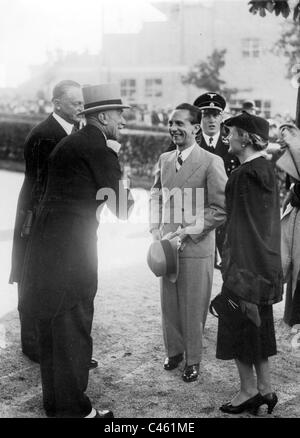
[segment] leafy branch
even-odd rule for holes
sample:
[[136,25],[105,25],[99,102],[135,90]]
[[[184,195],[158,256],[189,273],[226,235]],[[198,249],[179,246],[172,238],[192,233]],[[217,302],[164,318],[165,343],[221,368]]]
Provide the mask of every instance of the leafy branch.
[[[260,17],[265,17],[267,12],[271,13],[275,13],[276,16],[282,15],[285,18],[289,17],[290,14],[293,13],[293,19],[296,21],[300,21],[300,1],[276,0],[267,0],[263,1],[259,0],[252,0],[248,2],[250,7],[249,11],[253,14],[259,13]],[[290,6],[291,3],[295,6]]]

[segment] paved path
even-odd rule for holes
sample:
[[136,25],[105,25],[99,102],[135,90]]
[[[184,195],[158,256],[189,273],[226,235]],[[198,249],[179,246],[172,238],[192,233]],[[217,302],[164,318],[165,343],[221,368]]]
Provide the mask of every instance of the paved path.
[[[112,223],[110,215],[106,214],[99,230],[99,289],[95,303],[95,315],[93,327],[94,353],[100,364],[98,369],[91,371],[88,392],[93,404],[99,408],[107,406],[114,410],[117,418],[159,418],[184,418],[227,417],[217,409],[225,401],[230,400],[238,388],[237,372],[232,361],[220,361],[215,358],[216,319],[209,314],[205,333],[203,361],[201,365],[201,375],[198,381],[188,384],[181,380],[182,363],[177,371],[167,372],[162,369],[164,357],[161,332],[158,282],[146,265],[146,252],[151,240],[147,230],[147,192],[136,190],[137,206],[130,223]],[[41,390],[39,368],[20,353],[18,316],[16,311],[17,295],[16,286],[6,284],[9,274],[12,230],[18,193],[23,179],[22,174],[0,171],[0,192],[1,206],[0,229],[0,418],[9,417],[45,417],[41,405]],[[274,306],[279,353],[272,360],[272,378],[279,397],[279,403],[271,417],[300,417],[300,358],[292,352],[290,332],[282,322],[283,302]],[[213,295],[219,292],[222,284],[219,272],[215,270]],[[259,415],[266,415],[263,409]],[[252,416],[243,413],[244,418]]]

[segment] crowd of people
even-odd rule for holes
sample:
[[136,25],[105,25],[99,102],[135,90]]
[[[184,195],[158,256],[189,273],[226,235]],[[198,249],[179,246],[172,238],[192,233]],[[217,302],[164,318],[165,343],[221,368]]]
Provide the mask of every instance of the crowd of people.
[[18,115],[23,115],[30,116],[50,114],[52,110],[52,103],[43,98],[39,99],[25,99],[17,97],[11,98],[4,98],[2,96],[0,104],[0,113]]
[[[189,383],[197,380],[201,371],[203,333],[208,311],[218,316],[218,328],[216,358],[236,361],[241,386],[235,397],[219,408],[226,413],[257,412],[260,406],[266,405],[270,414],[279,400],[271,382],[269,357],[277,354],[272,305],[282,300],[284,283],[288,283],[284,320],[296,331],[300,326],[299,237],[300,175],[300,131],[294,124],[285,123],[278,128],[275,151],[268,151],[271,123],[255,114],[255,108],[247,106],[237,115],[224,119],[225,99],[217,93],[207,92],[198,97],[193,103],[180,103],[168,115],[170,145],[154,166],[154,181],[150,193],[150,231],[154,239],[148,251],[148,265],[154,274],[160,278],[162,329],[166,355],[163,365],[164,370],[170,372],[184,360],[183,382]],[[119,161],[120,149],[120,132],[126,124],[123,111],[130,108],[122,100],[117,86],[113,84],[82,86],[74,81],[64,80],[53,88],[52,113],[29,133],[24,143],[25,176],[18,202],[14,233],[10,282],[18,284],[21,345],[23,353],[40,364],[44,409],[48,417],[113,418],[113,411],[93,407],[86,393],[90,369],[97,367],[97,360],[92,357],[93,345],[91,334],[94,300],[97,290],[97,226],[104,202],[118,218],[127,219],[135,203],[127,181],[123,179]],[[275,171],[276,166],[289,178],[282,221],[279,192]],[[222,292],[211,301],[214,267],[221,270],[223,281]]]

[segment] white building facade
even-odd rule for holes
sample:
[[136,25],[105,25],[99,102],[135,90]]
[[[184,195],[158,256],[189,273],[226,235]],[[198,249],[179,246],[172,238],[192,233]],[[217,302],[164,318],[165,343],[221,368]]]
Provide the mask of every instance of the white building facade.
[[239,90],[230,103],[230,108],[239,108],[243,99],[254,99],[262,114],[269,118],[277,113],[295,113],[297,91],[286,77],[287,71],[285,59],[274,54],[272,50],[280,35],[283,19],[273,14],[264,18],[249,14],[247,0],[219,0],[207,2],[200,1],[178,0],[178,2],[171,2],[152,3],[166,16],[166,21],[145,23],[138,34],[108,34],[104,35],[100,75],[101,80],[120,82],[122,94],[125,100],[133,104],[142,105],[152,108],[168,108],[184,101],[191,102],[203,91],[190,86],[183,85],[181,79],[194,64],[201,60],[205,61],[214,49],[226,49],[226,64],[221,71],[221,76],[226,82],[226,86]]

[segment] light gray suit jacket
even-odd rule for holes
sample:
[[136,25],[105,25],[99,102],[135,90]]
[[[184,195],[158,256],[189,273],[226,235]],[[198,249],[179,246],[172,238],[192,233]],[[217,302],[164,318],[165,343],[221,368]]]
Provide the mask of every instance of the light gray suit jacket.
[[178,226],[186,228],[188,235],[183,249],[180,253],[180,257],[206,257],[214,253],[215,247],[215,234],[214,229],[226,221],[225,204],[225,188],[227,177],[224,168],[223,159],[195,145],[192,151],[183,164],[178,172],[176,172],[176,151],[165,152],[161,155],[157,164],[155,175],[155,180],[150,193],[150,230],[159,229],[162,236],[177,230]]

